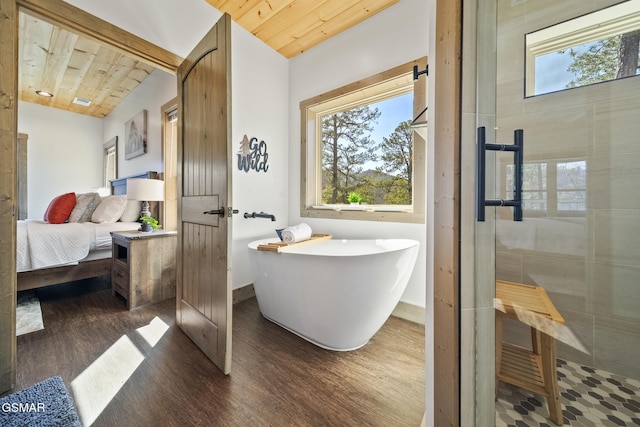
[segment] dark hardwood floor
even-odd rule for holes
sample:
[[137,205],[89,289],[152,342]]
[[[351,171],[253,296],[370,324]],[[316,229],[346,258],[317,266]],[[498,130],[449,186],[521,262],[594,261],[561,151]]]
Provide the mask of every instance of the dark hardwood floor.
[[[420,426],[424,409],[424,327],[392,316],[371,341],[361,349],[350,352],[333,352],[319,348],[261,317],[255,297],[235,304],[233,314],[233,358],[231,375],[225,377],[175,325],[175,301],[169,300],[128,311],[123,300],[111,294],[108,280],[97,280],[39,289],[37,294],[41,302],[45,329],[18,337],[18,391],[53,375],[60,375],[75,399],[79,414],[85,423],[102,426]],[[164,326],[157,342],[144,338],[148,324]]]

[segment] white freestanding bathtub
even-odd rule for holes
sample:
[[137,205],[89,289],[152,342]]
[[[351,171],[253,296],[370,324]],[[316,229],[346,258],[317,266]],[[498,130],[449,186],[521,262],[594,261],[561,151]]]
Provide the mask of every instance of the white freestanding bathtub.
[[404,239],[352,240],[333,239],[295,248],[288,248],[287,252],[280,253],[257,250],[258,245],[278,241],[273,239],[264,239],[249,243],[250,258],[255,276],[254,287],[261,314],[267,319],[319,346],[330,350],[345,351],[356,349],[366,344],[386,321],[401,298],[414,267],[419,249],[419,241]]

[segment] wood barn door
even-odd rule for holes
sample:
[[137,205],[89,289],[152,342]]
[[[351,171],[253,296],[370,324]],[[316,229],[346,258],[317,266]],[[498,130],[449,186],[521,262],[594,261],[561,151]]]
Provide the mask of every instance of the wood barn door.
[[182,63],[178,70],[178,97],[180,118],[178,128],[178,164],[181,171],[178,178],[178,228],[177,323],[205,354],[227,375],[231,370],[231,333],[232,299],[230,259],[231,229],[230,219],[231,191],[231,108],[230,99],[231,87],[230,16],[225,14]]

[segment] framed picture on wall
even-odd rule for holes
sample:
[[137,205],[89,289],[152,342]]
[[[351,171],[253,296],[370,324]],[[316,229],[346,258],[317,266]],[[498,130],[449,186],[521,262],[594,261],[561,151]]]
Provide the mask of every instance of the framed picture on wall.
[[124,146],[125,144],[125,159],[128,160],[146,153],[147,149],[147,114],[146,110],[142,110],[132,118],[125,123]]

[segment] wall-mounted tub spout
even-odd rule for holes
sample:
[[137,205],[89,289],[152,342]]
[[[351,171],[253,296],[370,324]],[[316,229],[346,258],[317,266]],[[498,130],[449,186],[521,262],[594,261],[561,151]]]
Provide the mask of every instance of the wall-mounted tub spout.
[[270,221],[276,221],[276,219],[274,215],[265,213],[263,212],[258,213],[254,212],[250,214],[246,212],[244,214],[244,218],[267,218],[272,220]]

